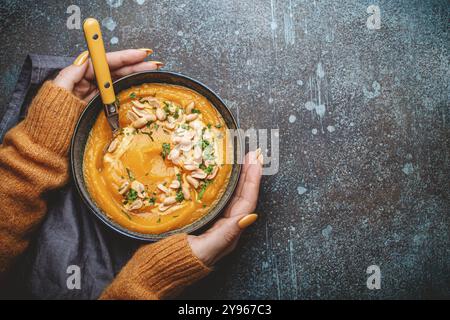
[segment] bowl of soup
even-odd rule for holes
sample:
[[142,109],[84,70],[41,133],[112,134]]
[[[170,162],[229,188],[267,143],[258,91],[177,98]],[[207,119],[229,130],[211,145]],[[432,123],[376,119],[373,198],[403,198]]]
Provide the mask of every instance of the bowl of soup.
[[236,187],[241,167],[237,160],[240,155],[241,139],[234,117],[221,98],[202,83],[181,74],[159,71],[136,73],[118,80],[114,84],[119,110],[120,131],[113,135],[103,111],[103,106],[99,96],[94,97],[80,117],[73,136],[70,155],[73,177],[81,197],[91,211],[104,223],[119,233],[142,240],[155,241],[179,232],[195,233],[204,229],[218,216],[230,199]]

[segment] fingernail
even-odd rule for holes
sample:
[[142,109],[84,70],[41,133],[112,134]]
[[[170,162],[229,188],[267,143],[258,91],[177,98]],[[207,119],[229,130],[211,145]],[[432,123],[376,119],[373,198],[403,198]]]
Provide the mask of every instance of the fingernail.
[[162,62],[158,61],[148,61],[155,64],[156,64],[157,68],[158,69],[165,66],[166,65]]
[[261,148],[257,148],[255,152],[256,156],[256,160],[262,165],[263,165],[263,157],[262,153]]
[[74,60],[73,65],[80,66],[84,64],[87,60],[89,56],[89,51],[84,51]]
[[153,50],[148,48],[140,48],[137,50],[139,50],[143,51],[147,53],[147,56],[151,55],[153,52]]
[[260,154],[257,158],[257,159],[259,162],[262,167],[264,163],[264,158],[262,154]]
[[257,220],[258,216],[258,215],[254,213],[252,214],[246,215],[246,216],[239,220],[238,225],[240,229],[244,229],[248,227],[252,224]]

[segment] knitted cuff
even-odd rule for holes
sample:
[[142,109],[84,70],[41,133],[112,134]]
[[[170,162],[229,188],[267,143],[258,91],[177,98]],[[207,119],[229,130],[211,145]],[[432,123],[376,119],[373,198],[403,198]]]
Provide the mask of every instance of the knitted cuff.
[[41,145],[61,155],[65,155],[68,151],[71,137],[79,116],[86,105],[86,103],[73,95],[71,92],[57,86],[50,81],[46,81],[41,88],[29,107],[28,113],[22,124],[33,142]]
[[198,259],[193,253],[187,240],[187,234],[178,234],[165,239],[154,244],[142,246],[134,255],[108,288],[102,294],[101,299],[161,299],[171,297],[177,294],[185,287],[202,278],[208,274],[211,270]]

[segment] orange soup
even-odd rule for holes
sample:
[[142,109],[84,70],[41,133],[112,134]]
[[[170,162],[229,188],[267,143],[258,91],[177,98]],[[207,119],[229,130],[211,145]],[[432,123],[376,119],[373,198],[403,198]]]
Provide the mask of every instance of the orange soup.
[[107,216],[129,230],[146,234],[158,234],[186,226],[204,216],[219,201],[227,186],[231,172],[231,165],[226,163],[225,158],[228,141],[225,122],[219,113],[207,99],[196,92],[184,87],[165,84],[145,84],[122,91],[118,97],[120,106],[119,111],[120,131],[114,138],[104,113],[100,114],[91,131],[85,149],[83,169],[86,184],[92,198]]

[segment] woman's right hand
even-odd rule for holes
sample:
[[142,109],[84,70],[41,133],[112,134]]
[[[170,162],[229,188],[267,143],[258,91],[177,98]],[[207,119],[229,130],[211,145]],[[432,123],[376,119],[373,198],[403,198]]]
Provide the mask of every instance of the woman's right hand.
[[210,229],[200,236],[188,235],[188,241],[194,254],[207,266],[211,266],[223,257],[233,251],[236,246],[242,231],[256,221],[258,216],[254,213],[257,203],[262,172],[263,157],[259,149],[253,152],[249,152],[246,156],[238,186],[234,196],[230,203],[225,210],[224,217],[217,221]]
[[[71,92],[79,98],[87,102],[93,98],[98,91],[95,82],[95,77],[92,64],[89,58],[89,52],[85,51],[77,57],[73,64],[61,70],[53,82],[58,86]],[[111,73],[112,78],[115,79],[137,72],[157,69],[165,65],[158,61],[144,61],[145,58],[154,52],[150,49],[142,48],[144,49],[132,49],[108,53],[106,54]]]

